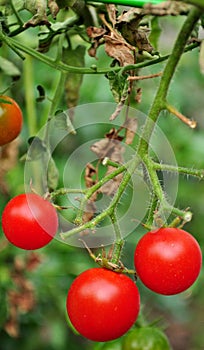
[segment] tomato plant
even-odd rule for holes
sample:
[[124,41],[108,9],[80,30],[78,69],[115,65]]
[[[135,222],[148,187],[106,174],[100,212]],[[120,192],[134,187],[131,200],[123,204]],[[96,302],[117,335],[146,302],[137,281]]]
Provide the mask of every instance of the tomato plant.
[[154,327],[142,327],[140,328],[136,328],[130,331],[124,338],[124,340],[122,346],[122,350],[170,350],[170,345],[167,338],[163,332],[159,329]]
[[5,96],[0,96],[0,146],[2,146],[10,142],[16,138],[19,134],[22,128],[23,119],[22,114],[21,108],[19,106],[11,97]]
[[80,334],[89,339],[95,341],[107,341],[115,339],[126,333],[136,320],[139,312],[140,304],[140,296],[136,285],[130,278],[123,274],[114,272],[103,268],[92,268],[84,272],[77,277],[72,284],[68,292],[66,307],[68,315],[73,325]]
[[[88,270],[75,279],[70,288],[67,298],[67,313],[69,317],[70,333],[76,326],[76,332],[89,339],[104,341],[114,339],[110,344],[100,344],[101,349],[112,348],[121,349],[122,339],[114,340],[124,334],[125,340],[123,346],[144,348],[150,346],[151,333],[144,328],[136,330],[126,337],[125,333],[133,325],[139,311],[139,294],[136,284],[123,273],[136,273],[128,267],[134,263],[129,253],[131,248],[135,249],[135,240],[141,223],[152,230],[154,225],[165,228],[146,234],[138,244],[135,255],[135,265],[139,276],[146,286],[156,292],[168,295],[182,292],[195,281],[200,271],[202,259],[200,249],[195,239],[184,231],[172,227],[181,227],[191,220],[193,213],[185,209],[190,206],[197,214],[202,206],[196,195],[189,197],[191,181],[186,189],[176,193],[179,174],[185,174],[201,180],[197,188],[204,179],[202,123],[202,84],[194,84],[195,79],[201,79],[204,71],[203,10],[203,0],[170,1],[154,6],[157,1],[149,1],[148,6],[142,7],[147,1],[128,1],[134,7],[126,8],[112,4],[124,4],[125,0],[109,1],[37,1],[29,0],[25,1],[0,1],[0,19],[0,77],[1,91],[7,91],[22,102],[22,109],[8,96],[0,96],[0,146],[5,145],[19,135],[22,127],[22,110],[26,110],[25,129],[20,148],[16,142],[6,147],[0,147],[0,187],[1,193],[0,206],[4,208],[6,199],[16,193],[15,184],[27,187],[32,181],[32,188],[38,193],[38,185],[62,212],[60,238],[64,244],[62,250],[66,250],[66,266],[63,261],[52,270],[53,275],[62,268],[71,276],[78,270],[78,263],[83,271],[89,267],[73,249],[66,249],[68,245],[81,247],[82,237],[90,255],[102,268]],[[51,203],[34,194],[16,196],[5,207],[2,218],[3,230],[9,241],[16,246],[28,250],[43,247],[51,241],[56,233],[58,220],[56,212]],[[33,306],[26,302],[21,286],[17,286],[19,294],[9,293],[9,282],[19,284],[20,279],[12,254],[16,253],[4,241],[0,245],[2,261],[0,275],[3,286],[0,291],[5,297],[1,304],[9,311],[0,312],[3,316],[3,334],[22,339],[18,322],[21,318],[20,313],[30,312]],[[46,306],[55,304],[62,308],[64,334],[60,333],[63,328],[48,311],[48,323],[53,320],[50,336],[56,329],[57,336],[50,339],[50,344],[34,344],[35,348],[62,348],[61,338],[81,343],[81,339],[70,336],[66,326],[59,285],[54,282],[52,294],[46,282]],[[131,234],[127,254],[126,267],[123,260],[123,249],[129,234]],[[113,244],[108,251],[103,247],[99,255],[94,255],[90,249]],[[59,261],[63,252],[55,246],[54,257]],[[13,347],[27,348],[25,344],[14,343]],[[172,81],[180,61],[182,66]],[[26,330],[26,341],[33,343]],[[1,343],[4,349],[13,346],[8,344]],[[194,133],[197,123],[201,125],[198,132]],[[18,157],[25,162],[23,177],[23,162],[17,162]],[[14,265],[9,273],[8,261]],[[168,32],[172,22],[173,35]],[[191,97],[195,87],[195,98]],[[137,325],[143,325],[139,318]],[[33,271],[25,268],[25,273]],[[27,251],[26,258],[32,254]]]
[[187,232],[178,228],[160,228],[160,229],[146,233],[140,240],[136,246],[134,259],[136,271],[143,284],[153,291],[165,295],[172,295],[184,291],[192,285],[198,277],[202,263],[202,255],[200,247],[195,238]]
[[28,250],[38,249],[48,244],[53,238],[56,233],[58,226],[58,219],[56,211],[52,204],[38,195],[33,193],[26,194],[21,194],[11,199],[4,209],[2,216],[2,227],[6,237],[11,243],[17,247]]

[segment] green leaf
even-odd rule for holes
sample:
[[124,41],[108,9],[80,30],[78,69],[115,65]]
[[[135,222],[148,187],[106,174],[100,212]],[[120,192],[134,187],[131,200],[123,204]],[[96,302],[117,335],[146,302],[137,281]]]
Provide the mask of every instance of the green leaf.
[[65,111],[63,111],[63,112],[56,115],[55,118],[55,124],[57,128],[65,131],[74,135],[76,135],[76,132],[67,112]]
[[27,153],[27,157],[24,156],[24,160],[31,162],[35,162],[35,169],[39,168],[38,175],[41,179],[42,183],[46,184],[48,188],[48,190],[53,190],[57,187],[59,179],[59,173],[53,158],[48,147],[47,146],[39,137],[31,137],[27,142],[31,145],[30,146]]
[[56,166],[54,159],[51,157],[49,162],[48,165],[48,171],[47,175],[48,187],[50,190],[55,190],[57,187],[59,179],[59,172],[57,167]]
[[9,76],[17,78],[20,77],[21,74],[20,71],[14,63],[0,56],[0,68],[4,74],[8,75]]
[[151,32],[149,38],[150,41],[155,50],[158,50],[158,46],[160,37],[162,31],[159,22],[159,18],[157,17],[153,17],[151,21]]
[[[69,73],[66,75],[65,88],[65,95],[66,103],[68,108],[72,108],[76,106],[78,102],[79,96],[80,87],[82,83],[83,79],[83,74]],[[85,65],[85,58],[86,47],[81,45],[78,45],[74,50],[70,47],[67,48],[63,50],[63,62],[69,65],[71,65],[77,67],[84,67]]]

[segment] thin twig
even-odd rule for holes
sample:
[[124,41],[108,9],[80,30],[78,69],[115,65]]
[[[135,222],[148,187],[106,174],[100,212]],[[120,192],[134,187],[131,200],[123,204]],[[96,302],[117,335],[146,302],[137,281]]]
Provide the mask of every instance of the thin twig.
[[181,113],[172,106],[168,104],[166,104],[166,108],[170,113],[174,115],[178,118],[184,123],[189,126],[189,127],[193,129],[196,128],[197,124],[197,122],[193,120],[188,118]]
[[126,79],[129,81],[135,81],[149,79],[162,76],[163,72],[161,72],[157,73],[148,75],[140,76],[130,76]]

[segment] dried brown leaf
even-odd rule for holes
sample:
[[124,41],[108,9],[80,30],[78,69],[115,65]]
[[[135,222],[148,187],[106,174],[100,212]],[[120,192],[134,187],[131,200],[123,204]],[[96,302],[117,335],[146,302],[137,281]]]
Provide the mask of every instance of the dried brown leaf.
[[31,252],[28,256],[26,262],[26,270],[29,271],[34,271],[39,265],[42,261],[43,260],[42,256],[43,255],[35,252]]
[[48,0],[48,7],[50,10],[51,14],[54,19],[56,19],[56,17],[60,9],[58,5],[55,0]]
[[[99,190],[99,192],[105,194],[109,196],[114,195],[116,191],[117,191],[123,176],[124,175],[120,174],[118,175],[103,185]],[[114,167],[108,166],[108,171],[107,169],[106,175],[108,175],[112,173],[115,169]]]
[[106,6],[109,18],[113,26],[114,28],[116,23],[117,17],[117,11],[116,6],[112,4],[110,4],[106,5]]
[[183,3],[182,3],[179,1],[166,1],[156,5],[152,5],[150,2],[144,6],[144,14],[146,14],[156,16],[169,16],[169,15],[173,16],[184,15],[188,13],[191,6],[191,5]]
[[89,27],[88,27],[86,31],[87,31],[87,35],[92,39],[91,47],[88,49],[88,53],[90,57],[92,57],[96,58],[97,49],[104,41],[103,37],[106,32],[106,29],[102,28],[100,28],[91,26]]
[[83,223],[89,222],[94,217],[96,210],[96,206],[93,200],[92,199],[88,201],[86,205],[86,209],[83,214],[82,219],[83,219]]
[[85,171],[85,183],[87,188],[89,188],[93,186],[96,182],[96,179],[93,178],[96,177],[97,173],[97,171],[95,167],[90,163],[89,162],[86,166]]
[[116,128],[111,128],[109,132],[105,134],[105,137],[109,139],[114,139],[120,141],[124,140],[123,139],[123,137],[118,134],[118,130],[114,129]]
[[141,8],[133,8],[133,7],[129,10],[122,13],[122,14],[118,16],[117,20],[117,24],[124,23],[126,23],[134,20],[135,27],[139,24],[140,20],[144,17],[144,10]]
[[141,103],[142,99],[142,88],[137,88],[136,91],[135,100],[137,103]]
[[128,144],[132,144],[133,141],[138,127],[138,122],[136,118],[127,118],[124,124],[124,128],[126,129],[126,136],[125,143]]
[[109,35],[104,35],[105,43],[105,50],[107,54],[108,55],[118,61],[119,65],[122,66],[130,65],[135,63],[134,54],[133,55],[134,48],[130,47],[126,41],[118,34],[117,36],[114,32]]
[[[122,137],[118,135],[118,131],[116,129],[112,128],[105,136],[105,138],[98,141],[94,144],[91,146],[91,150],[97,155],[99,159],[103,159],[103,158],[107,157],[111,160],[118,163],[123,163],[123,158],[124,148],[121,143]],[[121,173],[103,185],[98,191],[99,192],[110,196],[114,194],[117,190],[122,178],[122,177]],[[113,172],[115,168],[111,166],[108,166],[107,170],[106,175],[108,175]]]
[[15,317],[11,318],[6,322],[4,326],[4,330],[8,333],[9,336],[13,338],[17,338],[19,335],[19,327],[17,319],[17,318],[18,317],[14,318]]
[[4,146],[0,149],[0,192],[5,193],[3,194],[8,194],[9,190],[8,191],[8,186],[5,180],[5,176],[9,170],[10,170],[16,165],[18,157],[19,149],[19,142],[20,144],[19,138],[15,139],[15,140]]
[[86,30],[87,34],[90,38],[95,39],[102,38],[105,33],[106,33],[106,29],[102,28],[95,27],[93,26],[89,26]]

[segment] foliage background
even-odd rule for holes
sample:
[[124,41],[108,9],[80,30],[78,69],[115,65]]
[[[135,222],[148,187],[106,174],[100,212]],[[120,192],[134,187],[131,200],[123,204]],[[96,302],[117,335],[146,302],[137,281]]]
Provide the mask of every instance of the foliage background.
[[[74,277],[84,270],[94,265],[84,249],[74,248],[55,240],[31,257],[34,265],[29,269],[25,269],[25,265],[31,253],[22,251],[8,244],[1,231],[0,238],[0,350],[12,350],[18,347],[22,350],[64,350],[68,348],[74,350],[79,348],[92,349],[95,343],[89,342],[74,334],[67,325],[65,310],[65,301],[68,288]],[[204,127],[203,114],[204,102],[203,98],[204,78],[200,71],[198,49],[183,56],[171,87],[170,99],[180,111],[198,121],[198,126],[196,130],[191,130],[174,117],[167,114],[160,118],[159,125],[167,136],[175,153],[176,158],[179,165],[200,168],[204,168]],[[198,280],[190,290],[178,296],[166,297],[159,296],[149,291],[138,282],[142,297],[143,312],[150,323],[157,319],[159,323],[167,332],[174,350],[198,350],[203,348],[204,340],[203,328],[204,320],[204,303],[203,284],[204,272],[202,271]],[[20,71],[20,79],[14,82],[9,93],[21,106],[24,116],[24,125],[18,145],[13,147],[19,151],[18,160],[27,150],[27,140],[34,130],[40,128],[46,120],[49,109],[49,103],[48,99],[40,103],[35,102],[38,95],[37,86],[42,85],[46,92],[46,96],[52,97],[59,74],[38,61],[29,58],[22,64],[21,60],[7,48],[1,47],[0,53],[3,57],[13,61]],[[204,214],[204,197],[203,182],[188,177],[180,177],[177,204],[181,208],[190,207],[194,215],[192,222],[184,227],[194,235],[204,250],[203,220]],[[11,167],[4,177],[0,177],[0,211],[2,211],[8,199],[24,191],[24,162],[17,160],[15,155]],[[114,102],[109,87],[108,81],[104,76],[98,75],[88,75],[84,77],[80,92],[79,104],[94,102]],[[160,20],[162,31],[159,47],[162,53],[169,52],[177,31],[184,19],[169,17]],[[9,302],[9,292],[18,291],[23,282],[28,281],[31,285],[30,293],[26,294],[27,305],[18,309],[17,319],[8,325],[8,321],[15,303]],[[139,83],[143,90],[142,101],[138,108],[143,112],[147,113],[159,82],[153,79]],[[144,231],[142,227],[128,237],[124,252],[124,263],[131,268],[136,242]],[[4,91],[12,81],[7,72],[0,70],[0,90]],[[110,61],[100,47],[98,54],[98,62],[103,66],[107,66]],[[66,150],[60,149],[57,163],[61,172],[66,158]],[[31,28],[24,34],[29,42],[36,37],[36,29]],[[147,74],[162,70],[163,63],[161,67],[147,68],[143,69],[143,74]],[[86,65],[95,64],[95,59],[86,56]],[[67,109],[63,98],[58,109]],[[28,119],[33,113],[33,123]]]

